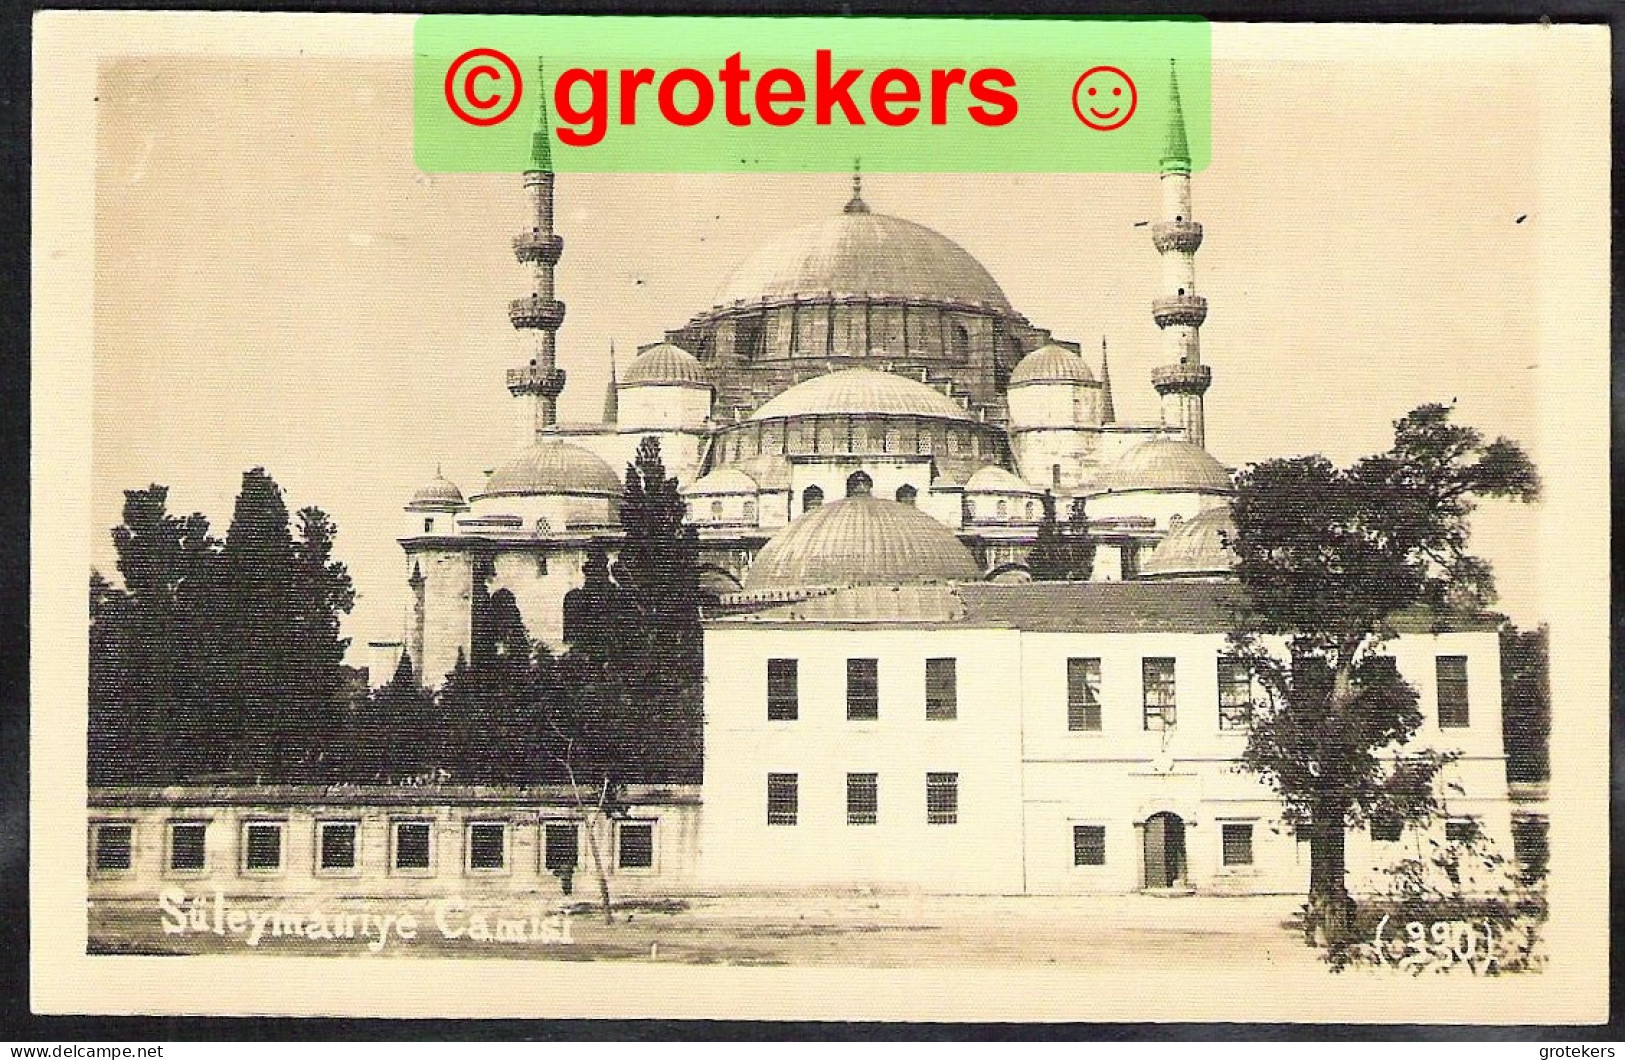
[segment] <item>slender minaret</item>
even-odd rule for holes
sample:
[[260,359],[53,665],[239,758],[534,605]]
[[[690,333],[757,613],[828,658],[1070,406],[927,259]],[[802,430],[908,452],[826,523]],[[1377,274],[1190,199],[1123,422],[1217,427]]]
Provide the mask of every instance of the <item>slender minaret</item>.
[[1162,421],[1182,428],[1189,442],[1205,447],[1203,396],[1211,384],[1212,370],[1201,363],[1199,331],[1207,312],[1207,301],[1196,293],[1194,257],[1203,240],[1203,227],[1193,220],[1191,201],[1191,160],[1176,75],[1171,66],[1169,126],[1160,168],[1163,207],[1162,220],[1152,227],[1153,242],[1163,261],[1164,296],[1153,300],[1153,319],[1162,330],[1169,363],[1152,370],[1152,383],[1161,397]]
[[603,417],[603,423],[614,426],[618,421],[618,381],[617,377],[614,340],[611,340],[609,355],[609,378],[606,390]]
[[1100,419],[1103,424],[1115,423],[1115,409],[1109,367],[1109,360],[1107,350],[1107,339],[1103,334],[1102,341],[1101,372],[1101,412]]
[[530,336],[528,344],[531,356],[527,366],[507,372],[508,387],[513,396],[534,398],[534,429],[538,437],[556,423],[556,401],[565,384],[565,372],[556,368],[556,334],[565,316],[565,305],[555,297],[554,269],[561,256],[564,241],[554,232],[554,189],[549,130],[546,118],[546,85],[540,60],[537,69],[537,95],[542,101],[533,141],[531,165],[522,178],[531,210],[531,227],[514,238],[513,245],[517,260],[532,267],[531,295],[511,301],[508,314],[514,327]]

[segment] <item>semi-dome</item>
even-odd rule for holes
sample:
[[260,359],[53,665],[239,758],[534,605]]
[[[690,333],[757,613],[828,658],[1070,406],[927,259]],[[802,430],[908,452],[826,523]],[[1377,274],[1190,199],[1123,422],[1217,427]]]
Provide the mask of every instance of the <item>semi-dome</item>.
[[737,267],[717,293],[716,305],[827,295],[884,297],[931,303],[977,306],[1003,313],[1013,312],[1005,295],[988,271],[958,244],[927,227],[900,218],[867,212],[866,208],[844,212],[822,222],[796,229],[764,245]]
[[1225,506],[1207,510],[1175,527],[1142,563],[1141,577],[1150,578],[1195,577],[1216,577],[1230,575],[1237,563],[1237,557],[1228,544],[1236,532],[1229,508]]
[[975,472],[966,482],[964,488],[967,493],[1004,493],[1039,494],[1043,491],[1021,479],[1006,469],[993,465],[987,465]]
[[869,414],[914,416],[959,420],[971,419],[965,408],[926,384],[892,373],[863,368],[853,368],[822,375],[793,386],[762,405],[749,419],[756,421],[803,416]]
[[1081,356],[1061,346],[1049,344],[1034,351],[1022,359],[1011,373],[1008,386],[1013,387],[1032,384],[1053,383],[1089,384],[1095,383],[1095,377]]
[[494,471],[489,478],[481,496],[516,495],[549,495],[564,494],[619,497],[622,492],[622,484],[612,468],[598,456],[582,448],[554,439],[542,439],[525,448]]
[[980,580],[980,571],[973,557],[948,528],[913,506],[860,493],[822,506],[800,517],[772,537],[757,555],[746,573],[743,588],[748,591],[875,585],[910,585]]
[[746,473],[734,467],[725,467],[714,471],[700,479],[683,488],[681,492],[688,495],[755,494],[760,488],[757,482]]
[[671,343],[659,343],[644,350],[627,369],[619,383],[621,387],[656,385],[676,385],[709,386],[709,380],[702,364],[688,352]]
[[457,508],[466,507],[466,501],[459,487],[443,477],[437,472],[436,477],[413,493],[409,506],[415,508]]
[[1229,474],[1222,465],[1203,449],[1189,442],[1169,437],[1157,437],[1141,443],[1126,452],[1105,471],[1092,490],[1097,493],[1148,490],[1171,492],[1233,492],[1233,486]]

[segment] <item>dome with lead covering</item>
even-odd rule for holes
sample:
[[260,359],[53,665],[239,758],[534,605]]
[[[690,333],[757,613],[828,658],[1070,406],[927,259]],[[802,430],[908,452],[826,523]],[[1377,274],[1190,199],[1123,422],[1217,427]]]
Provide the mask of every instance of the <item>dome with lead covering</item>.
[[1093,488],[1094,493],[1138,491],[1233,493],[1233,485],[1229,474],[1221,464],[1202,448],[1186,441],[1168,437],[1157,437],[1141,443],[1126,452],[1105,471]]
[[459,487],[444,478],[437,472],[436,477],[413,494],[408,506],[415,508],[434,508],[438,509],[466,507],[466,501]]
[[757,482],[746,473],[734,467],[725,467],[714,471],[680,490],[684,495],[713,495],[756,494],[760,488]]
[[1001,313],[1012,313],[1007,297],[987,270],[961,246],[930,228],[899,218],[849,207],[846,211],[819,223],[796,229],[764,245],[737,267],[720,288],[715,301],[716,306],[784,299],[796,296],[881,297],[916,302],[983,307]]
[[1024,481],[1006,469],[993,465],[988,465],[975,472],[966,482],[964,488],[966,493],[995,493],[1042,494],[1042,490]]
[[913,506],[860,492],[808,512],[775,534],[757,555],[746,573],[743,586],[746,592],[867,585],[913,585],[980,580],[981,572],[970,552],[949,529]]
[[854,368],[815,377],[792,387],[763,404],[749,418],[754,421],[805,416],[871,414],[912,416],[959,420],[971,420],[965,408],[932,387],[901,375],[865,368]]
[[619,383],[621,387],[652,385],[674,385],[709,386],[710,382],[702,364],[688,352],[671,343],[660,343],[643,350],[627,369]]
[[582,495],[620,498],[623,484],[610,466],[596,455],[582,448],[554,439],[542,439],[524,449],[494,471],[487,481],[482,497],[509,495]]
[[1175,527],[1142,563],[1141,578],[1222,577],[1232,573],[1238,561],[1228,542],[1234,539],[1236,530],[1228,505],[1207,510]]
[[1033,351],[1021,360],[1011,374],[1008,385],[1012,387],[1035,384],[1052,383],[1091,384],[1096,381],[1092,372],[1081,356],[1061,346],[1050,344]]

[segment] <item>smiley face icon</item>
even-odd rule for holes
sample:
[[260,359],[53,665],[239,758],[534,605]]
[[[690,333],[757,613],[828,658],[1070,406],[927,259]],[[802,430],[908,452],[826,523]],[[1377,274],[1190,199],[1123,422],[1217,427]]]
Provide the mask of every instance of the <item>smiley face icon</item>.
[[1131,119],[1137,106],[1137,90],[1131,78],[1120,69],[1112,66],[1096,66],[1083,73],[1075,83],[1072,96],[1073,109],[1080,121],[1096,131],[1110,131],[1121,127]]

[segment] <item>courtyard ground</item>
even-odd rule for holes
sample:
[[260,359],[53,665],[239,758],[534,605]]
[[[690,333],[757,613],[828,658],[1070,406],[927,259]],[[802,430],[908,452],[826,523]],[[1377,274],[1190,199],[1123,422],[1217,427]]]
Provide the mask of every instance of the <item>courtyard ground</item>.
[[[378,956],[654,961],[692,964],[898,966],[1028,966],[1086,964],[1092,969],[1133,971],[1168,960],[1244,972],[1264,965],[1324,972],[1316,951],[1306,948],[1291,921],[1302,899],[1292,897],[1122,896],[1100,897],[990,897],[802,892],[631,900],[616,908],[616,923],[606,925],[598,908],[581,901],[566,906],[555,897],[470,899],[461,907],[424,899],[226,900],[222,918],[237,909],[239,930],[217,933],[213,906],[185,932],[165,932],[181,920],[163,915],[156,899],[96,901],[88,908],[91,953],[196,954],[241,953],[371,956],[379,931],[355,926],[359,914],[413,918],[411,938],[390,934]],[[254,947],[247,946],[254,917],[279,911],[311,917],[350,916],[355,937],[334,939],[275,933],[268,920]],[[477,916],[493,934],[526,935],[516,940],[470,938]]]

